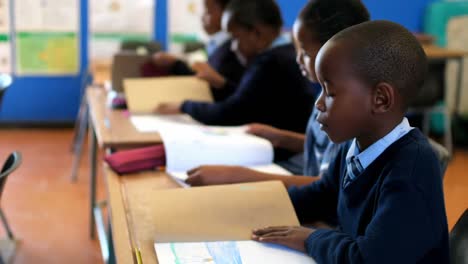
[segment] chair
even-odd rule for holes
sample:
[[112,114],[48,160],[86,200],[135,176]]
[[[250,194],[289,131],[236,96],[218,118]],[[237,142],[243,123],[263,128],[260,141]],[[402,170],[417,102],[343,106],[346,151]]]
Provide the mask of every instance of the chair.
[[121,43],[120,50],[123,51],[129,51],[136,52],[138,53],[142,51],[144,54],[148,54],[150,55],[156,52],[158,52],[162,50],[162,46],[159,42],[151,41],[125,41]]
[[[22,159],[21,154],[18,152],[14,152],[9,155],[2,168],[0,174],[0,200],[8,176],[16,169],[18,168],[21,163]],[[1,207],[0,208],[0,217],[6,231],[9,239],[13,240],[14,238],[13,234]]]
[[464,264],[468,263],[468,209],[466,209],[462,216],[459,219],[450,233],[449,243],[450,245],[450,254],[451,264]]
[[446,169],[449,161],[450,159],[450,155],[447,149],[443,146],[436,142],[431,139],[428,139],[429,142],[439,161],[440,166],[442,175],[442,179],[444,178]]
[[430,60],[427,77],[423,86],[422,87],[420,92],[416,98],[411,104],[409,112],[412,113],[422,114],[422,130],[425,135],[429,137],[430,129],[430,123],[432,114],[437,113],[444,115],[444,145],[450,155],[453,151],[452,130],[452,122],[451,114],[446,104],[438,104],[438,102],[444,100],[444,91],[445,83],[444,85],[445,60]]
[[[15,253],[17,243],[9,225],[3,211],[0,206],[0,218],[6,231],[8,239],[0,240],[0,264],[6,263],[10,263]],[[20,164],[22,159],[20,152],[14,152],[9,155],[2,168],[0,172],[0,201],[2,195],[7,178]]]
[[4,93],[8,87],[12,84],[12,80],[13,81],[11,76],[7,74],[0,74],[0,101],[1,103]]

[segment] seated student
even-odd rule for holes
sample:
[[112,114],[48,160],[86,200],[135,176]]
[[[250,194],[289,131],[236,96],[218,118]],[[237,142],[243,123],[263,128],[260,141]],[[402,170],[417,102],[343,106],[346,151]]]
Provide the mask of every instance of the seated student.
[[215,103],[206,103],[191,101],[186,101],[181,104],[168,103],[157,106],[157,112],[163,114],[170,114],[185,113],[206,124],[215,125],[241,125],[253,122],[259,122],[303,133],[312,108],[310,103],[313,99],[311,88],[307,80],[302,76],[299,68],[295,62],[294,46],[281,34],[282,20],[279,8],[274,0],[232,0],[226,8],[223,14],[223,26],[234,36],[233,47],[239,59],[248,66],[238,86],[233,94],[223,101]]
[[[294,23],[293,32],[297,50],[297,60],[304,76],[308,77],[314,83],[318,82],[315,73],[315,58],[318,51],[323,44],[335,34],[348,27],[369,20],[369,13],[360,0],[310,0],[302,10]],[[308,122],[306,134],[276,128],[260,124],[249,125],[249,132],[269,140],[275,148],[286,149],[294,153],[304,153],[304,159],[299,159],[297,167],[304,167],[297,173],[308,176],[319,176],[328,168],[329,160],[336,155],[339,146],[330,142],[326,134],[320,129],[320,125],[316,120],[318,112],[315,108]],[[286,186],[299,185],[306,185],[318,179],[318,177],[295,176],[287,177],[268,173],[264,173],[238,166],[202,166],[188,171],[189,177],[186,182],[194,186],[272,180],[282,180]],[[290,170],[291,166],[284,166]]]
[[404,115],[410,102],[417,95],[424,80],[427,66],[426,56],[421,46],[412,34],[400,25],[386,21],[374,21],[363,23],[341,31],[325,44],[318,53],[316,63],[316,72],[323,90],[315,105],[319,112],[317,119],[331,140],[336,143],[352,140],[349,144],[342,146],[337,156],[321,179],[307,186],[290,188],[289,194],[301,223],[336,218],[338,222],[338,229],[294,227],[270,227],[254,230],[252,237],[256,241],[281,244],[305,252],[314,258],[317,263],[448,263],[448,231],[439,163],[427,140],[419,130],[411,127]]
[[[204,63],[197,63],[194,65],[195,71],[184,62],[172,55],[164,52],[159,52],[154,55],[154,64],[161,67],[170,68],[171,73],[177,75],[196,75],[200,78],[205,80],[210,83],[212,93],[215,101],[221,101],[231,95],[239,82],[244,72],[245,68],[239,61],[234,53],[231,49],[232,42],[229,34],[221,30],[221,19],[223,11],[230,0],[204,0],[204,12],[202,18],[203,29],[211,37],[206,46],[206,50],[208,55],[208,64]],[[227,79],[221,86],[216,82],[219,75]],[[217,74],[211,73],[216,72]]]

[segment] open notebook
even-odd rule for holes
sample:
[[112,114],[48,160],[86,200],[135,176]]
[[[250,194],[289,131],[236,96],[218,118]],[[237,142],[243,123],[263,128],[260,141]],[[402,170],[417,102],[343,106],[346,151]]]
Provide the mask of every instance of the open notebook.
[[302,253],[288,249],[282,246],[260,243],[249,240],[253,229],[268,226],[294,226],[299,225],[295,212],[284,185],[278,181],[240,184],[154,191],[145,204],[151,207],[150,215],[145,216],[146,221],[151,221],[151,227],[154,232],[154,246],[159,264],[174,263],[237,263],[241,264],[258,263],[314,263],[313,259]]
[[151,116],[132,116],[131,121],[140,132],[159,132],[163,140],[166,154],[166,171],[185,187],[184,181],[187,177],[186,171],[201,165],[233,165],[246,166],[259,171],[284,175],[291,175],[291,173],[279,166],[273,163],[273,148],[270,142],[262,138],[248,134],[247,135],[245,126],[230,127],[212,126],[206,126],[197,122],[186,115],[162,116]]

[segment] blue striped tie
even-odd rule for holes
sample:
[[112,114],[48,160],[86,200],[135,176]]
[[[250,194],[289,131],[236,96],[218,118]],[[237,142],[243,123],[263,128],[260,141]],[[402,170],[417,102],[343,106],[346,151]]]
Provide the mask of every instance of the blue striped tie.
[[353,157],[351,157],[350,161],[347,165],[347,171],[343,181],[343,188],[345,188],[361,174],[362,170],[362,166],[359,161],[354,155]]

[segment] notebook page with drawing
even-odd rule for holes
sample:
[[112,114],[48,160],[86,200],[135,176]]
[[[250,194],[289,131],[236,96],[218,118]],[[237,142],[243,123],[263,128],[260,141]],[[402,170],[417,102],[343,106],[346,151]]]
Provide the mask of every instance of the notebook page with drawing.
[[259,263],[280,264],[289,263],[302,264],[315,264],[314,260],[305,254],[282,246],[270,244],[264,244],[253,241],[218,241],[214,242],[171,243],[155,243],[155,249],[159,264],[187,263],[196,264],[205,264],[209,263],[214,264],[234,263],[239,264],[255,264]]
[[155,231],[155,241],[154,246],[159,263],[208,263],[241,263],[245,264],[258,263],[259,258],[264,263],[314,263],[312,259],[304,254],[277,245],[263,244],[249,240],[253,229],[266,226],[291,225],[299,225],[295,212],[284,185],[278,181],[250,183],[157,191],[151,197],[152,202],[157,200],[158,207],[152,208],[151,214],[155,217],[152,223]]

